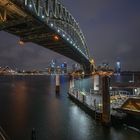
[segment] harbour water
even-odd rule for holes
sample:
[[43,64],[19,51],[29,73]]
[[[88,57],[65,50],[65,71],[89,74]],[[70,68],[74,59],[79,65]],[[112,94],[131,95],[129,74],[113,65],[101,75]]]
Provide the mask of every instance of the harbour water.
[[[55,93],[55,76],[35,76],[1,76],[0,79],[0,124],[10,138],[12,140],[31,140],[31,134],[32,128],[35,128],[37,137],[37,140],[119,140],[140,140],[140,133],[136,132],[135,131],[125,127],[110,127],[110,128],[102,126],[101,124],[97,123],[74,103],[69,99],[67,94],[69,87],[69,81],[67,76],[61,76],[61,81],[60,94]],[[91,84],[87,84],[88,86]]]

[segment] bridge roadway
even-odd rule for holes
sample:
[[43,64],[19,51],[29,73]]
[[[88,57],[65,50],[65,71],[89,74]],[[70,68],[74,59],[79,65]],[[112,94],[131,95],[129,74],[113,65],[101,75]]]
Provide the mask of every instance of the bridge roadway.
[[90,59],[89,53],[84,36],[79,26],[79,25],[73,17],[63,5],[57,0],[46,0],[48,1],[42,0],[0,0],[0,30],[3,30],[9,33],[16,35],[20,37],[20,43],[27,42],[32,42],[44,47],[52,50],[60,54],[70,58],[83,65],[84,69],[89,72],[90,70],[90,66],[91,64],[89,59]]

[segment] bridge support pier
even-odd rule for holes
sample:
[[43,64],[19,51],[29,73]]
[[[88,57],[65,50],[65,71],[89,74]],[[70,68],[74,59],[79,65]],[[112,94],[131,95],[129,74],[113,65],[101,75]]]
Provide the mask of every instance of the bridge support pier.
[[55,78],[56,82],[56,88],[55,89],[56,93],[59,93],[60,91],[60,75],[57,74]]
[[110,100],[109,85],[110,85],[109,82],[110,84],[109,76],[102,76],[102,96],[103,102],[103,106],[102,110],[103,108],[102,115],[102,123],[105,125],[110,125],[111,118],[110,115]]
[[91,69],[91,65],[89,64],[85,65],[84,63],[83,68],[86,75],[90,75],[91,74],[93,69]]

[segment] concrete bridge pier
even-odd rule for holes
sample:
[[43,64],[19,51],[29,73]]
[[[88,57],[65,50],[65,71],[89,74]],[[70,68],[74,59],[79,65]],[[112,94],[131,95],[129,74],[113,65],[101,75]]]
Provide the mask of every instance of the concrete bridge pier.
[[110,112],[110,95],[109,90],[110,80],[109,76],[102,76],[101,80],[102,79],[101,83],[102,81],[101,85],[102,83],[102,97],[103,101],[102,99],[103,103],[103,107],[102,110],[103,108],[102,113],[102,123],[105,125],[109,125],[111,121]]
[[60,91],[60,75],[58,74],[57,73],[55,78],[56,84],[56,88],[55,89],[56,93],[59,93]]
[[90,75],[93,71],[93,67],[91,67],[91,63],[89,61],[87,64],[83,64],[83,68],[86,75]]

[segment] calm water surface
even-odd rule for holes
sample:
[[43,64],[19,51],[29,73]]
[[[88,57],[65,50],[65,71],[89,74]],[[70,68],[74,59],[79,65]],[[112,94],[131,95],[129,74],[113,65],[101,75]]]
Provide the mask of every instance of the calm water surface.
[[0,124],[4,129],[9,136],[11,140],[31,140],[31,134],[32,128],[35,128],[37,133],[37,140],[140,140],[140,134],[131,130],[122,128],[113,128],[115,127],[108,128],[104,127],[97,123],[89,116],[83,111],[67,97],[67,93],[69,84],[68,82],[68,78],[64,76],[61,76],[61,91],[59,95],[55,95],[55,81],[54,76],[17,76],[15,77],[7,76],[5,77],[0,77]]

